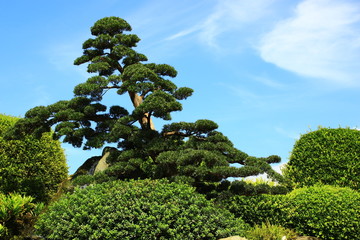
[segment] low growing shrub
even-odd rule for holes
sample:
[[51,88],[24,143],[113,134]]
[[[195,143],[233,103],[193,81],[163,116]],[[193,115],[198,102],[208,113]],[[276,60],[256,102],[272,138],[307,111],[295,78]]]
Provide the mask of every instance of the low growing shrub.
[[285,236],[287,240],[295,239],[297,237],[297,233],[290,229],[287,229],[281,226],[271,224],[267,221],[266,223],[262,223],[261,225],[255,225],[255,227],[249,230],[246,234],[246,238],[249,240],[281,240],[285,239],[283,237]]
[[23,196],[16,194],[0,194],[0,239],[6,240],[7,239],[22,239],[31,233],[35,221],[37,216],[43,208],[43,204],[33,204],[33,198],[28,196]]
[[211,201],[206,200],[204,196],[195,192],[194,188],[184,184],[176,183],[170,183],[165,180],[132,180],[130,181],[115,181],[92,185],[82,189],[78,189],[72,194],[65,195],[58,201],[53,203],[45,213],[40,218],[36,226],[38,233],[47,239],[142,239],[150,240],[155,239],[217,239],[234,235],[243,235],[248,226],[241,219],[237,219],[228,211],[215,207]]
[[313,186],[295,190],[286,196],[287,205],[284,210],[287,212],[287,222],[286,227],[293,228],[298,232],[305,235],[315,236],[322,239],[327,240],[333,239],[334,240],[350,240],[360,239],[360,193],[349,188],[343,188],[325,185],[326,186]]

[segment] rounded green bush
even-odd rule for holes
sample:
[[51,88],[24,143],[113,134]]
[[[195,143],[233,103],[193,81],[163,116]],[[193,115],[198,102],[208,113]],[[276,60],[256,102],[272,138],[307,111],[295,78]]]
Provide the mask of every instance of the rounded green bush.
[[343,188],[327,185],[323,186],[314,186],[297,189],[286,195],[287,206],[283,209],[287,214],[287,222],[286,227],[294,229],[300,234],[314,236],[326,240],[332,239],[335,240],[359,239],[360,235],[360,193],[349,188]]
[[64,153],[59,141],[53,140],[50,133],[43,134],[42,139],[36,139],[30,135],[21,140],[5,140],[3,136],[7,130],[15,124],[18,118],[13,117],[0,114],[0,192],[7,193],[15,192],[21,194],[34,197],[36,202],[42,201],[45,202],[50,200],[52,195],[57,191],[59,185],[67,176],[68,170]]
[[321,128],[317,130],[303,135],[295,144],[287,166],[284,170],[284,175],[289,181],[293,187],[311,186],[317,183],[331,185],[336,185],[342,187],[349,187],[356,190],[360,190],[360,131],[354,129],[344,128],[333,129],[325,128]]
[[130,181],[115,181],[92,185],[82,189],[78,189],[72,194],[66,195],[49,207],[48,211],[41,215],[36,226],[38,234],[48,239],[144,239],[148,240],[155,239],[216,239],[233,235],[242,235],[248,226],[241,220],[237,219],[229,212],[215,207],[211,201],[206,200],[204,196],[195,192],[194,188],[184,184],[176,183],[170,183],[165,180],[132,180]]

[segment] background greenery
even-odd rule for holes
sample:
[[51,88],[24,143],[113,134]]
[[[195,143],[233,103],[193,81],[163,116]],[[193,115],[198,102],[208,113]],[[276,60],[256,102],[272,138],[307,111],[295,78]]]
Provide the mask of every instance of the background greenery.
[[49,201],[58,188],[60,183],[67,178],[67,170],[68,170],[64,153],[59,141],[52,140],[51,133],[44,133],[40,139],[28,135],[20,140],[5,140],[3,137],[8,129],[14,125],[20,119],[0,114],[0,192],[5,193],[15,192],[21,194],[33,197],[36,202],[45,202]]

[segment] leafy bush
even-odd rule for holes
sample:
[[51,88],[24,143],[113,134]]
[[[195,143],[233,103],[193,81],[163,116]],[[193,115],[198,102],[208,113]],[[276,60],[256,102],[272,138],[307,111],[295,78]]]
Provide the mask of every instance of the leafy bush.
[[0,192],[6,193],[15,192],[25,195],[34,197],[36,201],[48,201],[57,190],[59,183],[67,178],[67,169],[65,156],[59,142],[52,139],[50,133],[43,134],[42,138],[38,140],[31,136],[27,136],[21,140],[5,140],[3,137],[6,131],[15,124],[18,118],[2,115],[0,113]]
[[284,202],[285,195],[273,195],[261,194],[263,195],[249,196],[242,196],[238,195],[222,201],[220,204],[225,208],[231,212],[237,217],[243,219],[244,221],[252,226],[259,225],[268,221],[269,223],[274,224],[282,224],[286,221],[285,214],[282,209]]
[[315,236],[322,239],[332,239],[336,240],[340,239],[344,240],[349,239],[359,239],[360,235],[360,193],[349,188],[343,188],[326,185],[328,186],[313,186],[295,190],[286,196],[287,205],[284,210],[287,212],[287,227],[296,229],[297,232],[306,235]]
[[330,185],[337,185],[343,187],[349,187],[359,191],[360,187],[360,131],[346,128],[331,129],[325,128],[321,128],[315,131],[305,134],[296,142],[288,163],[284,171],[284,176],[290,181],[293,186],[298,187],[309,186],[318,183]]
[[246,234],[246,238],[249,240],[282,240],[284,236],[285,236],[287,240],[294,239],[298,236],[297,235],[293,230],[284,228],[285,227],[270,224],[268,221],[265,223],[260,224],[262,225],[255,225],[255,227],[249,230]]
[[0,239],[22,239],[31,233],[33,225],[35,221],[37,216],[40,212],[43,207],[43,204],[34,204],[32,197],[17,195],[19,194],[11,194],[7,195],[3,194],[0,194]]
[[155,239],[216,239],[233,235],[242,235],[245,231],[247,226],[242,220],[236,219],[230,212],[217,208],[202,195],[195,192],[194,188],[184,184],[170,183],[165,180],[132,180],[128,182],[122,181],[107,182],[100,184],[91,185],[83,189],[78,189],[72,194],[68,194],[49,207],[48,211],[41,215],[36,227],[39,234],[48,239],[144,239],[148,240]]

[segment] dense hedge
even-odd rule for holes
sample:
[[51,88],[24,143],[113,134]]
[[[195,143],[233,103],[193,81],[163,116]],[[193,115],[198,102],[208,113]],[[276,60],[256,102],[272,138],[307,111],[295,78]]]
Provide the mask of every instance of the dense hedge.
[[0,113],[0,192],[6,193],[15,192],[25,195],[34,197],[36,201],[48,201],[57,190],[59,183],[66,179],[67,175],[67,168],[65,156],[59,142],[52,139],[49,133],[43,135],[41,139],[36,139],[30,136],[26,136],[23,140],[5,140],[3,137],[8,128],[12,127],[18,119],[14,117],[2,115]]
[[327,185],[322,186],[314,186],[297,189],[286,195],[234,196],[228,200],[223,202],[222,205],[236,216],[242,218],[251,225],[260,225],[267,222],[271,224],[279,225],[291,229],[295,229],[299,234],[314,236],[325,240],[332,239],[338,240],[355,239],[360,239],[360,193],[349,188],[344,188]]
[[284,202],[285,195],[275,195],[261,194],[263,195],[248,196],[244,196],[238,195],[222,201],[222,202],[218,204],[231,212],[237,217],[243,219],[244,221],[252,226],[261,224],[267,222],[274,224],[282,225],[286,222],[286,218],[285,214],[282,210]]
[[238,234],[242,235],[245,231],[247,226],[242,220],[236,219],[230,212],[216,207],[202,195],[195,192],[193,188],[185,184],[171,183],[164,180],[133,180],[128,182],[118,181],[106,182],[102,184],[91,185],[83,189],[78,189],[72,194],[68,194],[49,207],[48,211],[41,216],[37,224],[38,233],[48,239],[144,239],[148,240],[155,239],[216,239]]
[[287,227],[296,229],[297,232],[306,235],[314,236],[326,240],[334,239],[332,240],[354,240],[360,238],[360,193],[349,188],[343,188],[326,185],[328,186],[313,186],[295,190],[286,196],[287,205],[284,210],[287,215]]
[[354,129],[342,128],[335,129],[321,128],[318,130],[302,135],[295,145],[291,154],[290,159],[284,171],[285,177],[290,181],[293,186],[298,187],[309,186],[318,183],[332,185],[337,185],[343,187],[349,187],[359,191],[360,187],[360,131]]

